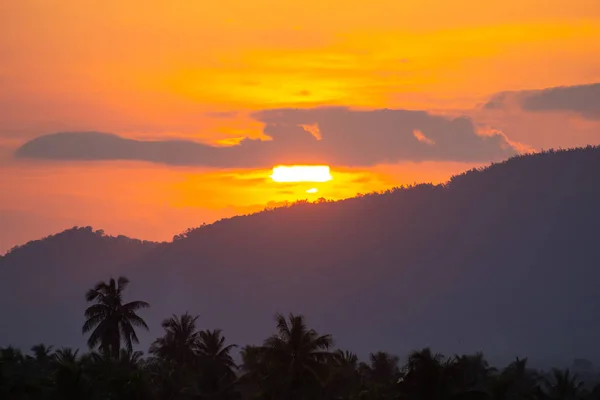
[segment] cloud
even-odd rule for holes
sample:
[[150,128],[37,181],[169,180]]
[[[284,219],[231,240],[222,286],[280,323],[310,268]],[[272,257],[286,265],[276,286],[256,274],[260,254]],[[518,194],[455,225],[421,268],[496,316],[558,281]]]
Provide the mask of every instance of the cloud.
[[485,109],[505,109],[517,107],[524,111],[535,112],[568,112],[575,113],[585,118],[595,120],[600,120],[600,83],[582,85],[553,87],[540,90],[511,91],[496,93],[484,106]]
[[418,140],[423,143],[434,145],[435,143],[434,141],[426,137],[420,130],[416,129],[415,131],[414,129],[413,136]]
[[97,132],[67,132],[44,135],[27,142],[17,149],[15,156],[22,158],[65,160],[137,160],[173,165],[192,165],[229,168],[238,167],[246,168],[267,167],[280,163],[324,163],[342,166],[363,166],[404,161],[443,161],[484,162],[503,159],[518,152],[503,134],[480,135],[472,121],[466,117],[451,118],[420,111],[394,110],[385,109],[365,111],[326,107],[309,109],[277,109],[260,111],[251,115],[254,119],[264,124],[264,133],[273,140],[243,139],[237,146],[217,147],[185,140],[147,141],[128,139],[113,134]]

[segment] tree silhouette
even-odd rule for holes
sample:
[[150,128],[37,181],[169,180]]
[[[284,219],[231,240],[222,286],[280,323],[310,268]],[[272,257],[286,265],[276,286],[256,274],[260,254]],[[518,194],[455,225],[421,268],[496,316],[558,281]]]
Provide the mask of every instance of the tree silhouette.
[[339,350],[331,351],[332,338],[308,328],[303,317],[291,314],[287,317],[276,315],[277,329],[261,346],[245,346],[241,352],[242,362],[240,375],[232,354],[236,345],[228,344],[220,329],[196,330],[197,318],[187,314],[175,315],[163,321],[164,335],[154,341],[148,358],[140,351],[121,349],[117,357],[112,351],[80,353],[77,349],[63,348],[53,351],[53,346],[35,345],[27,355],[12,346],[0,348],[0,400],[310,400],[598,400],[600,391],[600,375],[589,364],[585,383],[569,370],[552,369],[548,374],[528,368],[527,359],[517,359],[499,372],[489,366],[482,353],[458,354],[448,358],[427,348],[411,352],[402,366],[395,355],[381,351],[372,353],[366,362],[361,362],[353,352]]
[[55,388],[57,396],[62,399],[69,400],[75,400],[85,398],[89,390],[89,382],[87,381],[84,369],[84,359],[78,357],[78,350],[74,350],[70,348],[63,348],[56,351],[54,360]]
[[164,335],[153,342],[150,348],[149,352],[162,360],[171,361],[180,365],[191,365],[195,362],[198,345],[198,340],[200,336],[200,332],[196,328],[196,323],[198,316],[192,317],[190,314],[186,313],[180,316],[175,315],[163,321],[161,325],[165,331]]
[[[272,392],[272,387],[276,385],[276,382],[272,382],[271,377],[271,367],[265,355],[266,354],[260,346],[253,346],[247,345],[241,351],[241,357],[242,361],[241,368],[243,373],[237,383],[243,399],[253,399],[257,398],[266,399],[272,398],[267,395]],[[269,388],[269,383],[273,384]]]
[[450,373],[452,376],[455,393],[461,393],[473,391],[484,392],[486,391],[496,370],[495,368],[491,368],[481,352],[471,355],[456,355],[453,360]]
[[361,379],[363,384],[362,397],[370,400],[371,399],[392,399],[397,395],[398,389],[398,384],[401,377],[400,371],[398,366],[399,358],[386,352],[377,352],[370,355],[369,360],[369,364],[363,363],[360,366]]
[[278,382],[273,388],[280,397],[291,399],[303,399],[314,398],[320,391],[322,384],[326,377],[326,361],[333,355],[329,350],[333,344],[332,337],[328,335],[320,335],[314,330],[307,327],[303,316],[290,314],[287,320],[283,315],[279,314],[275,316],[277,332],[267,339],[261,348],[264,353],[264,360],[269,366],[270,383]]
[[551,378],[543,378],[543,393],[545,398],[549,400],[576,400],[580,398],[582,394],[582,389],[583,383],[579,381],[577,375],[572,375],[569,369],[562,370],[558,369],[553,369],[551,373]]
[[33,354],[33,358],[38,362],[45,363],[52,361],[54,357],[53,346],[47,346],[42,343],[32,347],[31,350]]
[[125,349],[121,349],[118,357],[114,357],[112,354],[104,353],[93,353],[89,354],[85,357],[83,362],[89,375],[94,377],[93,385],[95,394],[101,398],[131,400],[138,400],[147,399],[149,395],[149,378],[142,359],[143,353],[139,351],[132,351]]
[[349,351],[343,351],[339,349],[332,353],[332,356],[327,360],[329,373],[325,385],[326,389],[325,394],[325,398],[334,398],[349,399],[353,398],[359,394],[361,383],[361,379],[358,368],[359,364],[358,357],[353,353]]
[[123,305],[123,293],[130,281],[124,277],[119,277],[116,282],[112,277],[108,283],[100,282],[87,292],[86,301],[95,303],[86,309],[85,314],[86,320],[82,328],[84,334],[92,332],[88,340],[88,346],[95,349],[98,345],[102,352],[110,354],[115,358],[119,357],[122,341],[128,351],[132,351],[133,343],[139,343],[134,327],[149,329],[144,320],[136,314],[137,310],[150,307],[145,301],[132,301]]
[[405,375],[402,381],[402,388],[403,392],[417,398],[424,400],[431,400],[444,399],[449,397],[453,394],[452,382],[453,384],[452,374],[455,363],[454,359],[445,359],[443,355],[438,353],[433,353],[430,348],[425,348],[419,351],[413,351],[408,358]]
[[528,358],[517,358],[514,362],[510,363],[500,374],[493,387],[494,397],[501,399],[533,399],[537,397],[539,393],[539,384],[540,378],[538,373],[528,367]]
[[209,362],[213,367],[230,370],[237,367],[230,354],[230,351],[238,345],[233,344],[225,345],[226,338],[222,334],[222,332],[219,328],[214,330],[205,330],[200,332],[198,343],[198,354],[205,362]]
[[189,390],[196,385],[194,372],[198,370],[198,342],[200,334],[196,327],[197,316],[193,316],[186,312],[180,316],[174,314],[161,322],[165,333],[152,343],[149,352],[155,357],[150,362],[151,374],[160,396],[164,398],[170,398],[178,396],[184,390]]
[[230,353],[237,345],[225,345],[226,339],[219,328],[215,330],[205,330],[200,332],[198,343],[198,358],[200,375],[196,387],[195,393],[199,395],[203,398],[218,399],[228,399],[234,397],[234,385],[236,381],[236,376],[235,371],[237,367]]

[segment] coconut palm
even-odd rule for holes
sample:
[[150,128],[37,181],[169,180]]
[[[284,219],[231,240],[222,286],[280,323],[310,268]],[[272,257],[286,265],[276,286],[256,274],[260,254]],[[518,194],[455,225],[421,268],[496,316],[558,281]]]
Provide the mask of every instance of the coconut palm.
[[398,385],[401,374],[398,365],[399,360],[398,357],[385,352],[377,352],[370,355],[369,364],[361,363],[360,367],[360,371],[362,383],[362,397],[368,399],[391,399],[396,396],[398,389]]
[[425,400],[435,400],[448,398],[451,394],[451,374],[455,361],[454,359],[445,359],[444,356],[438,353],[433,353],[430,348],[425,348],[419,351],[414,351],[409,355],[404,378],[402,382],[402,390],[411,397],[419,398]]
[[53,346],[47,346],[43,344],[33,345],[31,349],[31,355],[29,355],[25,358],[25,362],[29,365],[29,374],[36,379],[41,390],[45,393],[50,391],[53,384],[53,371],[55,355],[53,351]]
[[16,365],[22,363],[25,359],[25,358],[20,350],[12,346],[7,346],[9,347],[0,348],[0,361],[5,365]]
[[532,369],[528,368],[528,358],[517,358],[514,362],[510,363],[506,368],[502,370],[495,383],[492,388],[495,398],[500,399],[531,399],[537,396],[539,389],[539,375]]
[[235,344],[225,345],[226,338],[222,334],[222,332],[219,328],[214,330],[204,330],[199,333],[198,348],[198,353],[201,358],[213,362],[220,367],[230,369],[237,368],[230,354],[231,349],[238,347]]
[[287,320],[282,314],[276,314],[276,320],[277,332],[266,340],[261,348],[265,355],[266,361],[269,365],[271,380],[279,382],[277,390],[282,398],[297,399],[314,398],[316,392],[320,391],[323,382],[327,375],[327,360],[331,358],[332,354],[329,350],[333,344],[332,337],[328,335],[320,335],[314,330],[307,327],[303,316],[290,314]]
[[149,366],[154,384],[161,398],[173,398],[195,386],[195,374],[198,367],[198,356],[197,351],[200,334],[196,327],[197,316],[193,316],[186,312],[180,316],[174,314],[169,318],[163,320],[162,325],[164,332],[163,336],[155,340],[152,344],[149,351],[154,357],[150,361]]
[[46,363],[51,362],[54,356],[53,351],[53,346],[47,346],[42,343],[41,344],[35,345],[31,348],[33,354],[32,359],[39,363]]
[[451,373],[454,381],[455,391],[459,393],[470,391],[486,391],[492,377],[496,370],[495,368],[491,368],[481,352],[470,355],[455,355]]
[[351,399],[356,397],[359,393],[361,382],[358,367],[359,363],[358,358],[354,353],[348,351],[336,350],[328,361],[328,365],[329,372],[326,385],[326,394],[325,398],[336,399]]
[[82,359],[78,357],[78,350],[73,350],[70,348],[61,348],[55,352],[54,356],[55,372],[54,380],[56,393],[59,398],[67,400],[73,399],[74,400],[85,398],[89,387],[84,371]]
[[241,368],[243,373],[238,381],[238,387],[242,395],[242,399],[253,399],[257,398],[266,399],[269,397],[265,394],[269,391],[268,383],[270,375],[271,369],[262,347],[248,345],[241,349],[240,353],[242,361]]
[[144,363],[142,359],[143,353],[139,351],[129,351],[125,349],[121,349],[118,359],[112,356],[112,354],[92,352],[84,358],[84,363],[89,373],[93,378],[92,386],[95,395],[102,399],[126,399],[130,400],[147,399],[149,391],[149,379],[144,367]]
[[12,346],[9,346],[4,348],[0,348],[0,398],[17,399],[33,397],[39,393],[39,383],[36,375],[32,369],[33,363],[25,357],[20,350]]
[[132,351],[133,343],[140,343],[134,327],[148,329],[144,320],[136,314],[139,309],[150,307],[148,303],[141,301],[134,301],[123,304],[123,294],[130,281],[124,277],[119,277],[116,282],[112,277],[108,283],[100,282],[87,292],[86,301],[95,303],[86,309],[85,313],[86,321],[81,329],[84,334],[91,332],[88,342],[90,348],[99,347],[102,352],[107,353],[115,358],[119,357],[122,341],[128,351]]
[[576,375],[571,374],[570,369],[563,370],[557,369],[553,369],[550,378],[545,378],[543,391],[546,398],[550,400],[575,400],[580,398],[582,394],[582,389],[583,383],[578,379]]
[[226,339],[219,328],[215,330],[205,330],[200,332],[197,349],[199,368],[200,373],[195,392],[203,398],[218,399],[227,399],[233,397],[233,386],[236,381],[235,369],[238,369],[229,352],[237,345],[225,345]]
[[170,361],[178,364],[182,366],[191,365],[196,361],[196,351],[198,347],[198,341],[200,337],[200,333],[196,328],[196,323],[198,316],[194,317],[187,313],[180,316],[173,314],[171,318],[166,319],[162,322],[162,326],[165,331],[164,335],[153,342],[150,348],[150,353],[164,361]]

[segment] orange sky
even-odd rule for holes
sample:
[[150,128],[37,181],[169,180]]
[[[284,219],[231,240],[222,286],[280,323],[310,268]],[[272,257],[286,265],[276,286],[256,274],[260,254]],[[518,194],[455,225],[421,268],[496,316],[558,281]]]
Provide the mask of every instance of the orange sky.
[[[436,160],[385,162],[370,167],[332,165],[334,180],[328,183],[287,185],[270,182],[265,168],[239,170],[173,166],[136,162],[50,162],[13,159],[12,152],[24,142],[40,135],[62,131],[100,131],[143,140],[179,138],[216,145],[231,145],[245,137],[265,139],[264,125],[249,114],[253,111],[293,106],[303,108],[334,105],[372,109],[386,108],[422,110],[445,115],[468,115],[483,129],[499,129],[510,141],[531,149],[600,143],[600,123],[566,113],[529,113],[521,110],[491,111],[480,108],[495,93],[508,90],[538,89],[600,82],[600,3],[596,0],[510,0],[486,2],[472,0],[403,2],[394,0],[352,1],[327,1],[223,0],[216,2],[127,0],[24,0],[0,2],[0,254],[15,245],[78,224],[147,239],[169,239],[178,231],[226,216],[258,210],[268,203],[311,197],[339,198],[401,184],[424,181],[440,182],[481,162]],[[318,186],[319,193],[308,195],[304,190]]]

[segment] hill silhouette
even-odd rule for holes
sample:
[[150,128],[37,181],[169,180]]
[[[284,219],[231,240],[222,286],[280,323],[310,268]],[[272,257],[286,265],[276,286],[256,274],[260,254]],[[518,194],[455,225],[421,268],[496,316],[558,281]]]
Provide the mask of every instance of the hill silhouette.
[[185,232],[170,243],[159,244],[120,237],[108,237],[89,228],[77,228],[15,249],[0,259],[0,313],[6,323],[0,325],[1,342],[25,347],[43,340],[58,345],[84,345],[80,335],[84,300],[81,288],[122,273],[131,278],[133,296],[146,299],[153,307],[143,313],[152,331],[141,340],[146,345],[164,318],[174,313],[200,314],[199,326],[221,327],[233,343],[257,343],[268,334],[273,313],[289,311],[308,315],[317,330],[331,332],[341,348],[349,347],[363,355],[377,348],[399,354],[427,346],[446,353],[483,350],[492,362],[508,362],[517,355],[529,355],[532,362],[542,365],[565,363],[576,356],[600,362],[597,340],[600,335],[600,293],[596,288],[600,275],[600,248],[597,244],[600,221],[600,147],[590,147],[514,157],[506,161],[456,176],[444,185],[423,184],[334,202],[298,203],[285,207],[223,220]]

